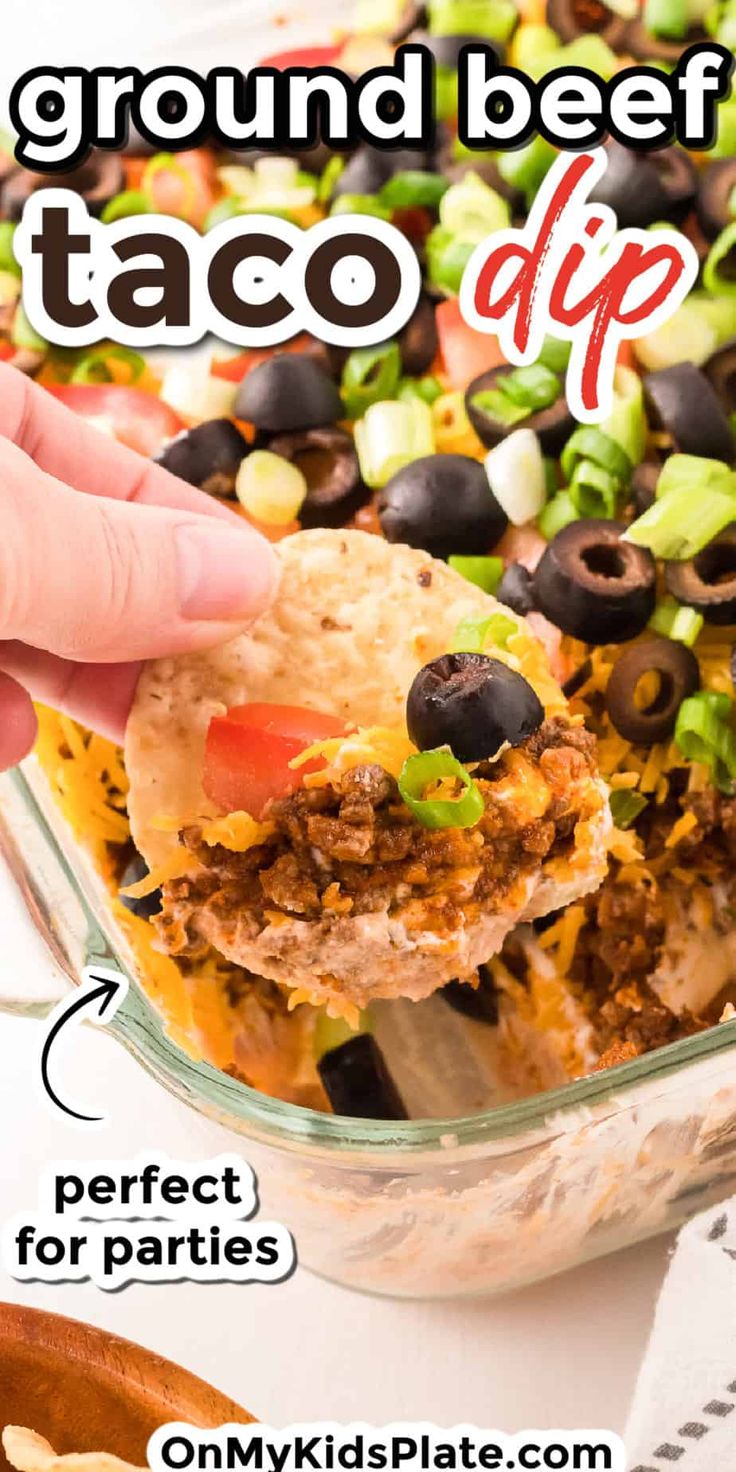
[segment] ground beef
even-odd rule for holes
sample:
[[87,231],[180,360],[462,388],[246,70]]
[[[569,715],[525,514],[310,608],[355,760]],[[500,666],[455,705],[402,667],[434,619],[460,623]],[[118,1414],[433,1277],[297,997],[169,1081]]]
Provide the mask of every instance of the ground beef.
[[382,909],[405,912],[413,900],[422,900],[421,925],[445,933],[481,909],[500,908],[520,876],[537,868],[542,860],[569,848],[582,803],[590,801],[589,774],[595,770],[595,739],[559,720],[546,722],[520,750],[544,781],[548,792],[546,811],[524,824],[500,785],[514,754],[478,768],[474,775],[485,802],[485,816],[471,829],[428,830],[415,819],[400,797],[396,782],[378,766],[364,765],[346,773],[329,786],[304,788],[270,806],[268,817],[276,829],[268,842],[241,853],[203,843],[199,826],[185,829],[181,837],[203,866],[194,877],[171,881],[165,888],[161,929],[169,949],[180,951],[196,940],[196,910],[203,904],[224,921],[245,910],[265,925],[273,912],[308,920],[319,920],[325,911],[354,916]]

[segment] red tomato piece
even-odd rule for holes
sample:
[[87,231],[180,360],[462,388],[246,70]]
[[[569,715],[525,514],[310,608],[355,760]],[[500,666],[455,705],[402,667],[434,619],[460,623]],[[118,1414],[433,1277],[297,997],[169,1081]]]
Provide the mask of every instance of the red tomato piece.
[[184,422],[171,407],[155,395],[137,388],[113,383],[109,384],[46,384],[47,391],[83,418],[110,432],[116,439],[148,458],[156,453],[164,443],[184,428]]
[[269,67],[279,70],[294,67],[325,67],[335,63],[343,48],[337,45],[318,45],[284,50],[264,57],[259,63],[259,67]]
[[314,742],[344,735],[347,726],[339,718],[299,707],[256,702],[230,709],[224,716],[211,719],[206,740],[203,779],[204,791],[213,803],[224,812],[244,811],[259,819],[271,801],[292,793],[302,785],[304,774],[325,764],[317,758],[294,770],[288,764]]
[[436,319],[441,355],[446,373],[453,389],[464,389],[478,375],[491,368],[502,365],[506,361],[496,337],[479,333],[469,326],[461,315],[458,298],[451,298],[440,303],[436,310]]

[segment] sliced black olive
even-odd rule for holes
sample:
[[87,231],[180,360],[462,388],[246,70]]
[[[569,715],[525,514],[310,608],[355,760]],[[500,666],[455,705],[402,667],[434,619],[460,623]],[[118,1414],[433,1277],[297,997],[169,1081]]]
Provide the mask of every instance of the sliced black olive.
[[683,150],[672,146],[655,153],[638,153],[612,140],[607,147],[607,170],[590,192],[591,199],[609,206],[614,210],[620,228],[636,227],[643,228],[662,220],[678,222],[685,218],[693,202],[697,186],[697,175],[693,163]]
[[621,540],[625,528],[621,522],[590,518],[575,521],[557,533],[545,550],[534,574],[536,606],[553,623],[564,632],[592,644],[623,642],[636,636],[648,624],[656,602],[656,564],[649,550]]
[[[514,371],[504,364],[490,369],[475,378],[467,388],[465,396],[466,411],[473,427],[486,448],[492,448],[509,434],[509,426],[493,416],[492,412],[477,401],[477,396],[498,387],[503,378]],[[538,435],[544,455],[556,457],[574,430],[575,423],[562,390],[557,400],[550,406],[532,413],[521,422],[524,428],[530,428]]]
[[[652,636],[643,640],[621,654],[614,665],[606,688],[605,703],[612,724],[624,739],[640,744],[651,745],[667,739],[674,729],[679,708],[682,702],[700,687],[699,663],[692,651],[681,643],[659,636]],[[656,676],[656,690],[648,701],[636,699],[638,687],[645,676]]]
[[308,487],[307,494],[298,517],[305,528],[344,525],[370,497],[370,493],[363,483],[352,437],[338,427],[324,427],[277,436],[268,442],[268,449],[295,464],[305,477]]
[[496,590],[496,595],[499,601],[523,617],[533,611],[535,606],[533,580],[532,574],[522,563],[514,562],[506,567]]
[[646,460],[634,468],[630,484],[630,497],[633,503],[637,516],[643,515],[651,506],[656,498],[656,487],[662,467],[658,461]]
[[[150,919],[160,912],[162,904],[162,890],[158,888],[142,898],[136,899],[121,893],[119,897],[123,905],[130,911],[141,918]],[[127,864],[120,880],[120,890],[137,883],[148,876],[149,870],[141,855],[136,853]]]
[[447,35],[438,35],[425,32],[420,32],[412,36],[412,41],[424,45],[432,54],[437,65],[453,71],[457,70],[461,52],[464,46],[471,44],[487,46],[494,52],[499,60],[503,60],[503,47],[498,43],[494,43],[486,37],[471,33],[459,33]]
[[90,215],[99,216],[107,203],[125,187],[123,166],[119,155],[98,151],[92,153],[86,161],[68,172],[51,174],[34,173],[18,167],[3,183],[0,199],[3,218],[19,222],[26,202],[33,193],[48,187],[68,189],[80,195],[86,203]]
[[441,991],[441,996],[456,1011],[477,1021],[493,1026],[498,1025],[499,1015],[499,1003],[498,992],[492,975],[487,965],[480,965],[477,975],[477,986],[470,982],[454,980],[446,984]]
[[398,337],[403,373],[409,376],[419,376],[427,372],[433,363],[437,353],[439,342],[436,324],[434,304],[426,294],[421,293],[415,311]]
[[378,193],[393,175],[400,172],[416,170],[423,171],[431,168],[430,155],[427,151],[407,149],[380,149],[368,144],[361,144],[353,154],[335,185],[334,196],[346,194],[371,195]]
[[582,688],[592,675],[593,669],[592,663],[590,659],[585,659],[582,663],[563,683],[561,688],[564,695],[567,699],[571,699]]
[[736,456],[736,444],[727,415],[713,387],[703,372],[690,362],[683,362],[644,376],[643,385],[648,415],[655,428],[665,430],[671,438],[675,448],[683,453],[731,462]]
[[547,25],[555,31],[561,41],[566,44],[584,35],[593,33],[599,35],[613,51],[622,49],[626,37],[627,21],[599,0],[547,0],[546,11]]
[[715,392],[722,406],[729,416],[736,411],[736,338],[732,338],[715,351],[702,366],[702,370]]
[[406,704],[407,729],[411,739],[421,751],[447,745],[460,762],[475,762],[494,756],[505,743],[515,747],[534,733],[544,721],[544,709],[531,685],[519,674],[500,661],[482,654],[452,653],[436,658],[421,669],[412,682]]
[[249,452],[249,446],[243,435],[229,419],[221,418],[204,422],[188,430],[182,432],[169,442],[156,458],[161,465],[183,480],[215,496],[226,498],[233,498],[235,481],[240,464]]
[[361,1033],[323,1055],[317,1066],[322,1083],[335,1114],[349,1117],[394,1120],[408,1119],[408,1114],[394,1082],[389,1073],[378,1045],[370,1033]]
[[665,567],[665,580],[667,588],[677,600],[694,608],[702,614],[706,622],[715,625],[736,624],[736,522],[725,529],[691,560],[682,562],[666,562]]
[[713,240],[732,220],[733,216],[728,204],[736,186],[736,158],[731,157],[710,163],[701,173],[698,188],[696,206],[698,221],[703,232],[709,240]]
[[704,29],[698,25],[692,26],[684,39],[670,39],[660,36],[656,36],[646,27],[640,18],[628,23],[625,44],[626,53],[641,61],[658,60],[675,64],[689,46],[709,39]]
[[253,424],[257,429],[273,433],[287,432],[333,424],[343,416],[342,402],[335,383],[322,367],[308,355],[283,353],[258,365],[247,374],[237,393],[234,407],[235,417]]
[[498,542],[507,525],[507,517],[492,494],[483,465],[467,455],[438,453],[415,460],[395,474],[377,495],[377,510],[382,531],[389,542],[404,542],[443,558],[454,553],[484,553]]

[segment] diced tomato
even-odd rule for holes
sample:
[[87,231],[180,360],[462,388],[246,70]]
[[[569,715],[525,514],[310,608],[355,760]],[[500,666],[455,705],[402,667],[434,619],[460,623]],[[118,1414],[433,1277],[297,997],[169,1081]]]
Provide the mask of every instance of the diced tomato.
[[493,548],[494,554],[502,557],[506,565],[518,561],[530,572],[534,572],[548,543],[532,523],[521,526],[509,525],[497,545]]
[[211,369],[212,376],[229,382],[238,383],[255,367],[273,357],[275,353],[308,353],[315,340],[308,334],[304,333],[274,348],[254,349],[242,352],[231,358],[213,361]]
[[129,447],[148,457],[156,453],[164,443],[185,427],[182,419],[169,405],[154,395],[137,388],[113,383],[109,384],[48,384],[45,389],[76,413]]
[[444,369],[454,389],[463,389],[477,376],[488,369],[504,364],[506,361],[495,336],[478,333],[466,323],[460,312],[459,300],[452,298],[440,303],[436,310],[436,321]]
[[295,67],[306,67],[310,68],[330,66],[335,63],[343,47],[332,44],[288,49],[266,56],[259,61],[259,67],[270,67],[280,70]]
[[423,245],[432,227],[432,217],[426,208],[418,206],[396,208],[392,215],[392,222],[414,245],[419,246]]
[[4,341],[0,343],[0,361],[6,361],[14,357],[17,350],[15,346],[12,343]]
[[231,708],[224,716],[211,719],[206,739],[203,784],[206,795],[223,812],[244,811],[260,819],[270,801],[286,796],[300,787],[305,773],[318,769],[324,762],[316,759],[295,770],[288,764],[301,752],[315,742],[344,735],[346,724],[336,717],[299,707],[256,702]]
[[551,672],[559,684],[563,684],[573,672],[574,662],[570,655],[564,653],[562,648],[563,638],[562,632],[543,615],[535,610],[527,615],[527,620],[535,636],[544,649]]

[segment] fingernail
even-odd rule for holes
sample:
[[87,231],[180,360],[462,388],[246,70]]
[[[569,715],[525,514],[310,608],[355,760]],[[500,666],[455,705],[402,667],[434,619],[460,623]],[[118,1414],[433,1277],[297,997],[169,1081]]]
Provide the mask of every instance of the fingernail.
[[204,525],[186,524],[177,527],[175,534],[179,603],[182,614],[188,619],[240,621],[254,617],[269,605],[275,591],[278,575],[277,559],[269,543],[259,536],[213,522]]

